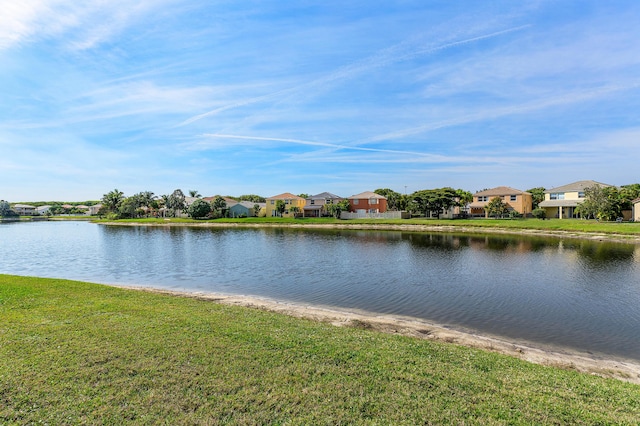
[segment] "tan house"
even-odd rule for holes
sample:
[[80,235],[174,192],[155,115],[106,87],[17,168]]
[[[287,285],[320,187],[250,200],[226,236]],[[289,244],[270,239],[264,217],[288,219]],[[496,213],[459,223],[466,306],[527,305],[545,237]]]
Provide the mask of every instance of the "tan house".
[[585,189],[590,187],[599,186],[603,188],[613,186],[607,184],[601,183],[591,180],[584,180],[553,188],[545,191],[545,199],[539,204],[539,208],[544,208],[547,218],[573,218],[580,217],[576,210],[577,206],[584,202],[585,198]]
[[488,213],[485,207],[491,200],[497,197],[502,199],[510,211],[515,211],[524,216],[531,215],[533,201],[532,194],[528,192],[504,186],[484,190],[474,194],[472,203],[469,206],[469,214],[476,217],[481,216],[487,217]]
[[326,206],[332,204],[336,204],[343,200],[343,198],[339,196],[332,193],[325,192],[311,196],[306,199],[306,203],[304,209],[304,217],[319,217],[327,215],[327,211]]
[[278,200],[282,200],[285,204],[285,209],[281,217],[293,217],[297,214],[303,214],[306,201],[306,199],[290,193],[283,193],[266,199],[266,216],[271,217],[280,216],[280,213],[276,210]]
[[640,198],[639,198],[632,200],[632,215],[631,219],[635,222],[640,222]]

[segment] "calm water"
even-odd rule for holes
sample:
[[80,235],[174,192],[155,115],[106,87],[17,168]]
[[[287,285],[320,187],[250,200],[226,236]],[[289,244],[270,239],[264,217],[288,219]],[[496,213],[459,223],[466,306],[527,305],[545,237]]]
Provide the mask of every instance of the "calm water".
[[259,296],[286,301],[416,317],[460,329],[502,336],[515,341],[527,341],[640,360],[640,248],[633,245],[556,239],[365,231],[320,231],[302,230],[123,227],[103,226],[81,222],[37,222],[0,224],[0,240],[3,250],[0,260],[0,273],[65,278],[107,283],[143,285],[163,288]]

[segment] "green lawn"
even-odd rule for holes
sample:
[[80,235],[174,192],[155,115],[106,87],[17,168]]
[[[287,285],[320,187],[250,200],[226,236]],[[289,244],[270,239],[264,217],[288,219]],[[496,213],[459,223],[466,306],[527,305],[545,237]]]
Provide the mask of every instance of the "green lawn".
[[213,302],[71,281],[0,275],[0,424],[456,424],[637,424],[640,417],[640,386],[579,373],[531,364],[511,357],[448,344],[383,334],[361,328],[341,328],[255,309],[229,306]]

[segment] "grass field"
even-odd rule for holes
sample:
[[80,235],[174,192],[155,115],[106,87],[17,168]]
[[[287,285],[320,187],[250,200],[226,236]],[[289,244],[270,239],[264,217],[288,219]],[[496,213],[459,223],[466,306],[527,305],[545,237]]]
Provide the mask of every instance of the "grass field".
[[637,424],[640,417],[640,386],[574,372],[531,364],[511,357],[448,344],[378,333],[367,329],[334,327],[328,324],[303,320],[260,310],[220,304],[213,302],[71,281],[0,275],[0,424],[412,424]]

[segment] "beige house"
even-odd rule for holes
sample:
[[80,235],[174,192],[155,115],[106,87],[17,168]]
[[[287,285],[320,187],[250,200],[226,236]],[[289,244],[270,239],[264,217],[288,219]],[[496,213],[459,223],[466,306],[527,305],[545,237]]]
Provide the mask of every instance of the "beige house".
[[632,215],[631,219],[635,222],[640,222],[640,198],[638,198],[632,201]]
[[585,189],[596,186],[605,187],[611,187],[612,185],[605,184],[590,180],[583,180],[547,190],[545,192],[545,199],[539,204],[539,208],[544,208],[547,218],[575,218],[580,216],[575,210],[577,206],[584,202],[585,198]]
[[504,186],[498,187],[481,191],[474,194],[472,203],[469,206],[469,214],[476,217],[481,216],[487,217],[488,213],[484,207],[493,199],[497,197],[501,198],[510,211],[515,211],[524,216],[531,215],[533,201],[532,194],[528,192]]
[[34,215],[36,212],[36,207],[31,205],[23,204],[16,204],[12,206],[12,208],[17,214],[22,216],[25,215]]

